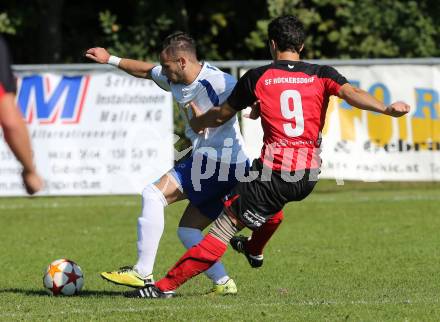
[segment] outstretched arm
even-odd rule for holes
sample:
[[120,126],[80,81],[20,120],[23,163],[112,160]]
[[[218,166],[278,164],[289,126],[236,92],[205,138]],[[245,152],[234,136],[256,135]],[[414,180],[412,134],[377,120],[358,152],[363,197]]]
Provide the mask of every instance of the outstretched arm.
[[354,87],[346,82],[340,89],[338,93],[338,96],[343,99],[349,104],[360,109],[376,112],[384,114],[395,117],[399,117],[404,115],[409,112],[410,106],[403,102],[398,101],[391,104],[387,106],[382,102],[378,100],[373,96],[367,92],[361,89]]
[[0,125],[3,130],[5,139],[12,152],[23,167],[22,177],[27,192],[32,195],[42,189],[44,183],[37,173],[34,165],[30,140],[27,129],[20,112],[15,103],[15,95],[12,93],[6,93],[0,97]]
[[189,123],[194,132],[198,133],[202,131],[207,128],[211,128],[220,126],[225,123],[233,117],[237,112],[237,111],[230,106],[227,101],[220,106],[212,108],[202,115],[202,113],[195,103],[191,102],[190,105],[193,114],[193,118],[191,119]]
[[[145,78],[151,79],[151,71],[156,65],[152,63],[136,60],[124,58],[120,58],[120,61],[117,57],[113,56],[111,63],[119,68],[132,75],[136,77]],[[87,49],[85,56],[90,59],[98,63],[105,64],[109,63],[109,60],[111,56],[107,50],[103,48],[99,47]]]

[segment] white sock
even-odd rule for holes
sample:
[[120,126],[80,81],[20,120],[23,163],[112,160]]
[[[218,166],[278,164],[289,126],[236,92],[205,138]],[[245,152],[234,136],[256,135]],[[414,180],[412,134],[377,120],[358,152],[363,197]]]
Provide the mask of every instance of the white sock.
[[142,213],[138,220],[138,239],[137,244],[138,256],[138,260],[134,268],[141,276],[145,277],[152,273],[159,244],[164,228],[164,207],[167,206],[167,202],[161,191],[154,185],[150,184],[142,191]]
[[[178,235],[183,245],[188,249],[199,243],[203,239],[203,235],[201,230],[195,228],[183,227],[178,227]],[[224,284],[229,278],[227,274],[224,266],[221,262],[217,262],[207,270],[204,273],[216,284]]]

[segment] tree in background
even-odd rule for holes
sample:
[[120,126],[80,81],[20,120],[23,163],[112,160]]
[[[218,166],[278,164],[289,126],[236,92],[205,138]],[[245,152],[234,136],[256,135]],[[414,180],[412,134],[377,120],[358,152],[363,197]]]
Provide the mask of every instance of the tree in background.
[[5,12],[1,13],[0,14],[0,33],[8,34],[11,35],[15,35],[16,33],[16,27],[11,21],[7,13]]
[[437,45],[440,39],[440,2],[435,0],[362,0],[255,0],[241,1],[227,0],[219,1],[185,0],[154,1],[150,0],[126,0],[122,6],[120,1],[110,0],[85,1],[43,0],[25,1],[3,0],[0,12],[0,32],[8,32],[15,63],[62,63],[83,62],[83,51],[93,45],[110,48],[115,54],[140,59],[148,58],[156,60],[161,40],[167,34],[175,30],[182,30],[190,33],[198,40],[200,58],[210,60],[234,60],[267,59],[266,38],[267,23],[274,17],[290,13],[300,17],[309,32],[306,42],[305,58],[366,58],[389,57],[417,57],[440,56],[440,50]]
[[176,29],[186,30],[187,19],[187,15],[183,1],[169,1],[165,2],[139,1],[125,8],[130,10],[118,11],[106,9],[99,12],[99,19],[102,31],[104,35],[104,43],[100,44],[95,44],[108,48],[110,52],[123,57],[129,57],[135,59],[142,59],[157,60],[161,41],[167,34]]
[[102,30],[105,35],[106,42],[111,50],[122,56],[128,56],[139,59],[147,58],[152,59],[157,59],[157,54],[160,50],[161,40],[168,34],[176,30],[181,30],[190,33],[197,41],[199,54],[201,59],[218,60],[248,59],[250,52],[243,40],[252,30],[257,20],[266,14],[266,0],[250,0],[245,2],[223,1],[216,2],[196,0],[188,1],[175,0],[163,2],[140,1],[134,4],[127,20],[126,12],[105,10],[101,11],[99,15]]
[[246,44],[258,57],[265,46],[267,24],[272,18],[285,14],[293,14],[298,16],[305,24],[308,35],[306,39],[304,57],[317,59],[322,58],[364,58],[421,57],[438,56],[440,52],[437,44],[440,39],[439,19],[437,14],[440,4],[431,0],[412,1],[404,0],[384,0],[380,1],[368,0],[359,1],[347,0],[268,0],[269,19],[262,19],[257,22],[256,28],[246,39]]
[[10,0],[2,0],[2,9],[0,9],[0,32],[8,32],[15,62],[20,64],[33,63],[74,63],[85,62],[82,58],[83,51],[93,45],[107,47],[119,55],[140,59],[147,58],[157,60],[157,53],[162,39],[172,31],[181,30],[191,33],[198,41],[200,55],[202,59],[216,60],[237,59],[249,59],[251,52],[244,43],[244,39],[253,29],[257,20],[267,17],[266,0],[251,0],[244,2],[230,1],[173,0],[167,1],[127,0],[122,7],[119,1],[110,0],[84,1],[86,0],[68,1],[35,0],[31,2]]

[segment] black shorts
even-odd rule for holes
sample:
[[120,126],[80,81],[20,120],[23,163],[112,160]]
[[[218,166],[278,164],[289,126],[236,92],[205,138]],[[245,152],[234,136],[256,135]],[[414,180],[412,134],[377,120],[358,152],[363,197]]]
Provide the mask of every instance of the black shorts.
[[283,172],[272,170],[264,165],[260,159],[254,160],[250,171],[258,174],[257,178],[249,182],[239,182],[225,198],[224,203],[226,212],[234,216],[248,228],[255,230],[262,226],[266,221],[283,208],[285,204],[291,201],[300,201],[309,195],[312,191],[318,179],[319,169],[307,169],[294,172]]

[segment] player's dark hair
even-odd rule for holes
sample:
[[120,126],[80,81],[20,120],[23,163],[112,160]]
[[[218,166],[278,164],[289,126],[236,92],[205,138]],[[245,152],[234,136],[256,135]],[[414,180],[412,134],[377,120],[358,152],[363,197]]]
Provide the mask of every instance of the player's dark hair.
[[196,44],[194,39],[188,34],[184,32],[180,31],[176,31],[165,38],[162,44],[162,50],[166,51],[170,54],[174,56],[180,51],[187,52],[197,57],[196,50]]
[[280,51],[286,51],[291,50],[299,53],[304,42],[305,38],[305,34],[304,27],[301,21],[296,17],[292,15],[286,15],[277,18],[270,22],[268,28],[268,32],[269,40],[273,40],[277,45]]

